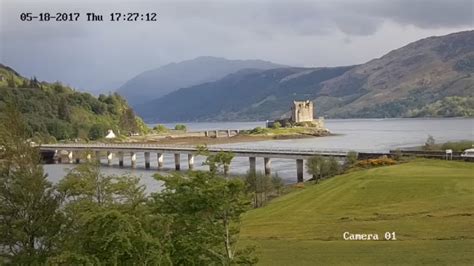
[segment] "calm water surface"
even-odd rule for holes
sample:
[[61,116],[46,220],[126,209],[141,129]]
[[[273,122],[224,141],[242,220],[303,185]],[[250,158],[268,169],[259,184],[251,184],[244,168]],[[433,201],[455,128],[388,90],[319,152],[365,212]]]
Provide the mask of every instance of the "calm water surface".
[[[430,134],[439,142],[462,140],[474,140],[474,119],[452,118],[454,119],[340,119],[326,120],[326,126],[335,136],[315,138],[288,140],[275,140],[243,143],[221,144],[216,146],[222,147],[281,148],[330,150],[345,151],[349,150],[381,152],[386,152],[391,149],[422,145]],[[131,169],[126,166],[130,164],[130,158],[124,157],[124,169],[118,168],[118,160],[114,161],[115,166],[106,166],[102,167],[105,174],[129,174],[138,176],[149,192],[159,190],[162,185],[151,176],[157,172],[157,160],[152,158],[150,170],[144,170],[144,161],[143,154],[137,154],[137,169]],[[181,123],[187,125],[189,131],[196,131],[222,129],[251,129],[259,126],[264,127],[266,122],[225,122],[221,123]],[[272,159],[272,173],[277,173],[287,183],[296,182],[296,164],[294,160]],[[45,169],[52,181],[57,182],[73,165],[45,165]],[[231,165],[231,175],[244,175],[249,167],[248,158],[235,157]],[[174,159],[172,154],[167,154],[165,158],[165,173],[169,173],[174,167]],[[207,166],[202,166],[203,157],[198,156],[195,160],[195,168],[205,170]],[[263,171],[263,158],[257,158],[257,171]],[[187,167],[187,156],[182,156],[181,166],[185,171]],[[175,124],[165,124],[165,126],[173,128]],[[309,174],[305,174],[305,178],[310,178]]]

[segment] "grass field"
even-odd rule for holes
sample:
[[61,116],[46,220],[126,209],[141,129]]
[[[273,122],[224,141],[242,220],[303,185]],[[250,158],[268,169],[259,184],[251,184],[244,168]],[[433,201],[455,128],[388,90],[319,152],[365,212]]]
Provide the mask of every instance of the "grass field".
[[[474,164],[461,162],[449,162],[438,160],[418,160],[407,163],[393,166],[357,171],[332,178],[316,185],[311,185],[278,198],[265,207],[248,212],[244,218],[241,234],[243,243],[256,245],[261,265],[394,265],[421,265],[474,265]],[[343,232],[358,233],[378,233],[380,241],[347,241],[343,239]],[[395,232],[397,240],[383,240],[385,232]]]

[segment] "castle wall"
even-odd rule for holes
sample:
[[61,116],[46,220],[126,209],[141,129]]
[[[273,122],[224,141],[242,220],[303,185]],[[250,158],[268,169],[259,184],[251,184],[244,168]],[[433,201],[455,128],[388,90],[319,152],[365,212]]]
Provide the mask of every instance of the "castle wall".
[[292,115],[291,120],[296,123],[303,122],[309,122],[313,121],[313,102],[308,100],[309,101],[295,101],[293,102],[292,111]]

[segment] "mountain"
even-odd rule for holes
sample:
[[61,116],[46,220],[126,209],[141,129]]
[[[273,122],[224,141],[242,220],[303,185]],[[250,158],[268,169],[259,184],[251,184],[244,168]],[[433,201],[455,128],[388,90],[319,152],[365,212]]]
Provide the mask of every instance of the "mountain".
[[265,70],[247,70],[231,74],[219,80],[180,89],[165,96],[136,107],[137,112],[147,120],[155,122],[185,121],[238,120],[259,120],[274,119],[286,115],[293,100],[312,99],[315,103],[317,115],[333,118],[368,117],[456,116],[474,116],[474,31],[466,31],[438,37],[431,37],[414,42],[390,52],[382,57],[357,66],[326,68],[284,68]]
[[192,121],[215,120],[262,120],[279,117],[287,111],[293,99],[310,99],[316,97],[315,88],[324,81],[341,75],[353,67],[342,67],[338,68],[283,68],[267,70],[243,70],[229,75],[220,80],[177,90],[163,97],[142,105],[137,106],[136,110],[148,121]]
[[150,99],[155,99],[181,88],[188,87],[199,84],[218,80],[231,73],[244,69],[269,69],[282,67],[286,66],[260,60],[230,60],[223,58],[206,56],[177,63],[173,63],[151,70],[142,73],[128,81],[116,91],[125,97],[131,105],[136,105],[144,102]]
[[414,42],[396,50],[390,52],[381,58],[372,60],[349,71],[343,75],[324,83],[316,102],[332,101],[335,106],[324,111],[326,115],[333,117],[388,117],[411,116],[416,115],[418,111],[429,104],[454,96],[474,97],[474,31],[466,31],[439,37],[431,37]]
[[37,141],[46,142],[78,138],[85,139],[97,139],[105,136],[107,130],[112,129],[116,133],[126,134],[132,132],[141,132],[147,130],[142,120],[136,116],[123,98],[117,94],[107,95],[101,95],[97,98],[88,93],[77,92],[73,89],[58,82],[54,83],[40,82],[35,78],[27,79],[11,68],[0,64],[0,116],[3,115],[7,105],[14,105],[23,115],[26,123],[28,134]]

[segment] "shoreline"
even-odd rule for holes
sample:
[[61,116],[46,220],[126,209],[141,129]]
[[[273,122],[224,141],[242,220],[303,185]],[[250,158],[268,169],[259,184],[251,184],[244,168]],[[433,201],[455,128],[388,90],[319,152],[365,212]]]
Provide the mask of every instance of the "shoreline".
[[341,135],[339,134],[331,134],[319,136],[310,135],[302,134],[296,134],[292,135],[257,135],[253,136],[251,135],[237,135],[229,137],[220,137],[216,138],[210,137],[199,137],[195,136],[179,137],[164,137],[157,139],[140,140],[138,139],[135,140],[130,138],[123,142],[125,143],[150,144],[161,144],[190,145],[204,145],[227,144],[237,143],[256,142],[274,140],[302,139],[311,138],[327,137]]

